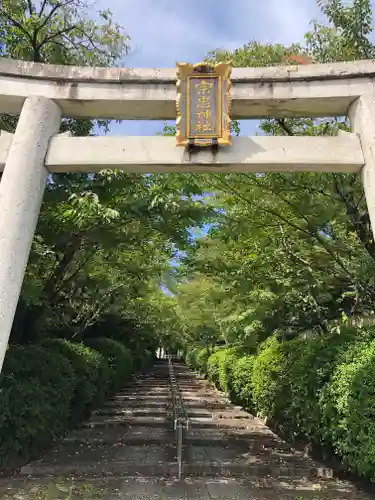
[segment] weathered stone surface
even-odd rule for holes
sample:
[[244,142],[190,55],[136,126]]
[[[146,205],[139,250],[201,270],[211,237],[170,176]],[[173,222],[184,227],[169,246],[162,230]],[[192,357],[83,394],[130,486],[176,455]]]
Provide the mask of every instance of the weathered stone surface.
[[[115,136],[75,137],[57,136],[52,139],[45,161],[46,168],[51,172],[95,172],[105,169],[118,169],[125,172],[139,173],[162,172],[200,172],[204,171],[221,172],[344,172],[359,172],[364,164],[364,160],[360,140],[356,134],[347,133],[336,137],[273,136],[233,137],[231,148],[221,148],[214,154],[209,147],[191,154],[183,148],[175,148],[175,137],[155,137],[135,136],[121,137]],[[0,171],[5,164],[12,142],[12,136],[0,137]]]
[[[62,109],[65,116],[89,118],[156,119],[174,119],[176,115],[176,69],[118,68],[97,68],[50,65],[12,60],[4,58],[0,60],[0,113],[18,113],[26,97],[32,95],[48,97],[55,100]],[[372,79],[375,73],[375,62],[371,60],[295,66],[281,66],[261,68],[234,68],[231,77],[232,117],[238,119],[263,117],[268,115],[277,116],[343,116],[347,114],[348,107],[358,97],[372,90],[373,84]]]
[[48,173],[44,165],[44,161],[49,145],[50,139],[59,129],[61,116],[59,107],[53,101],[42,96],[33,96],[26,99],[14,135],[5,135],[0,138],[0,147],[3,140],[8,141],[9,149],[6,159],[6,167],[0,183],[0,344],[0,372],[2,366],[17,305],[32,242],[41,206]]

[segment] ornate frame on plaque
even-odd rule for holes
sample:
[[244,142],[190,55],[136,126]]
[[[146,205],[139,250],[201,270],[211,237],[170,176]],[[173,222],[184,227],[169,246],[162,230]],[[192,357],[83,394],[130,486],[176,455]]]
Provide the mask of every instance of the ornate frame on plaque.
[[186,146],[193,144],[195,146],[210,146],[214,144],[225,146],[231,145],[231,127],[230,112],[231,104],[230,95],[231,83],[230,79],[231,67],[228,63],[213,64],[208,62],[204,62],[193,65],[188,63],[177,63],[177,98],[176,102],[177,112],[176,129],[177,127],[176,146]]

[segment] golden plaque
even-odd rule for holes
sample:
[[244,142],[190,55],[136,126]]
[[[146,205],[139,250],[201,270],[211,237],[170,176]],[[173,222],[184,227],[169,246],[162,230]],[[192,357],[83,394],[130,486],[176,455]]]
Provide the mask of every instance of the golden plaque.
[[226,146],[231,145],[230,96],[231,81],[230,80],[231,68],[230,64],[224,63],[215,64],[209,63],[200,63],[193,65],[186,63],[177,63],[177,119],[176,123],[177,133],[177,146],[210,146],[214,144]]

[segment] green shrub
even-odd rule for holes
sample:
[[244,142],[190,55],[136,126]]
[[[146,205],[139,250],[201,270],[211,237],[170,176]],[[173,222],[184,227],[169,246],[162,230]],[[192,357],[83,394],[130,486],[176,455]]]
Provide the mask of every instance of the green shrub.
[[[2,466],[32,457],[65,431],[69,424],[82,418],[90,409],[103,401],[109,388],[114,389],[124,382],[133,369],[131,353],[121,344],[112,340],[102,338],[89,341],[92,347],[60,339],[44,339],[39,345],[25,346],[12,346],[7,352],[0,380],[0,453]],[[143,362],[149,362],[152,357],[151,352],[145,351],[142,355]]]
[[79,382],[76,387],[73,402],[73,419],[78,420],[84,415],[88,413],[91,408],[101,403],[104,398],[109,385],[109,379],[110,375],[109,368],[104,357],[95,350],[88,347],[81,343],[76,343],[61,339],[45,339],[41,344],[48,349],[58,353],[68,359],[71,363],[75,372]]
[[196,356],[198,352],[199,348],[195,348],[197,347],[191,349],[187,349],[186,355],[185,359],[187,364],[191,369],[196,370],[197,370],[196,360]]
[[233,347],[226,347],[224,346],[219,348],[208,358],[207,365],[207,373],[209,378],[223,391],[229,394],[231,387],[232,369],[236,359],[238,359],[241,351],[237,348]]
[[254,363],[252,380],[253,386],[253,400],[256,411],[262,415],[276,420],[295,435],[304,436],[319,443],[322,438],[321,413],[319,402],[321,392],[328,381],[335,365],[335,360],[341,351],[347,349],[356,339],[352,329],[344,329],[341,334],[333,333],[326,336],[309,339],[298,338],[290,341],[279,341],[274,335],[261,345]]
[[326,437],[332,444],[336,452],[343,458],[344,462],[350,469],[375,481],[375,354],[375,340],[368,342],[361,342],[353,346],[341,355],[340,361],[335,368],[331,379],[324,392],[323,403],[324,418]]
[[219,352],[215,352],[208,358],[207,365],[207,372],[206,372],[209,379],[210,380],[216,385],[218,385],[219,381],[219,362],[220,354]]
[[64,431],[71,414],[71,404],[77,382],[74,371],[69,361],[56,353],[52,353],[39,346],[12,346],[7,352],[4,363],[3,372],[0,379],[0,405],[1,409],[0,428],[0,446],[3,463],[11,456],[13,457],[18,455],[27,456],[40,450],[54,438]]
[[253,410],[252,387],[252,374],[255,357],[254,355],[246,355],[237,359],[234,363],[232,369],[232,391],[236,398],[247,410]]
[[221,390],[228,394],[232,393],[233,387],[233,371],[236,361],[242,357],[244,353],[242,348],[234,347],[229,347],[224,350],[224,354],[219,358],[219,386]]
[[322,441],[324,433],[322,422],[322,412],[320,402],[324,388],[329,381],[336,364],[336,360],[340,353],[348,349],[356,339],[352,331],[348,330],[339,334],[334,333],[323,337],[319,337],[307,340],[300,339],[289,343],[283,348],[287,358],[286,368],[283,377],[283,393],[285,397],[285,405],[283,411],[283,419],[294,434],[307,437],[313,442],[318,443]]
[[131,374],[134,370],[132,356],[129,350],[122,344],[114,340],[102,337],[99,338],[87,339],[85,344],[102,354],[107,360],[110,370],[110,390],[116,390],[123,386],[126,381],[128,381]]
[[[275,334],[260,345],[256,354],[243,355],[239,349],[222,347],[216,350],[209,358],[206,364],[209,378],[222,389],[231,393],[247,408],[272,419],[294,435],[304,436],[318,444],[329,444],[350,469],[375,481],[375,327],[356,328],[345,326],[319,337],[281,341]],[[188,353],[189,362],[197,365],[197,359],[203,349],[194,349]]]
[[218,349],[208,358],[207,365],[207,374],[209,379],[216,385],[220,388],[220,374],[221,366],[225,361],[226,349]]
[[258,414],[264,417],[275,418],[276,414],[280,414],[280,408],[285,402],[285,396],[283,393],[280,382],[280,376],[285,367],[286,359],[281,344],[275,336],[269,338],[262,344],[258,354],[253,364],[252,377],[252,389],[254,406]]
[[207,363],[210,356],[212,352],[210,348],[204,347],[206,348],[201,348],[197,350],[196,355],[196,365],[198,370],[202,373],[206,373],[207,371]]
[[186,362],[190,368],[205,374],[207,373],[207,362],[212,352],[209,348],[198,346],[187,350],[186,357]]

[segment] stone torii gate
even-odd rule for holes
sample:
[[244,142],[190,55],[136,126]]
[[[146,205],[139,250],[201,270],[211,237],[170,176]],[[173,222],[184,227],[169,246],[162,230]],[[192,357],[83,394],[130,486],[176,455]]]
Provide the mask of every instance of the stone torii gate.
[[349,115],[354,133],[344,133],[334,137],[234,137],[230,148],[222,148],[214,155],[209,148],[191,156],[182,148],[176,148],[174,137],[71,137],[58,134],[61,117],[162,120],[176,118],[176,69],[89,68],[49,65],[0,59],[0,113],[21,114],[15,134],[3,133],[0,137],[0,170],[4,172],[0,185],[0,371],[2,366],[49,172],[97,172],[105,168],[135,173],[154,172],[362,172],[365,193],[373,231],[375,226],[375,61],[358,61],[343,63],[261,68],[239,68],[232,71],[232,119],[274,117],[328,117]]

